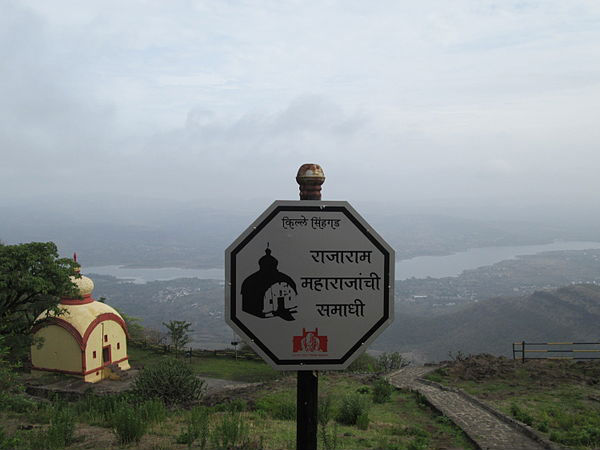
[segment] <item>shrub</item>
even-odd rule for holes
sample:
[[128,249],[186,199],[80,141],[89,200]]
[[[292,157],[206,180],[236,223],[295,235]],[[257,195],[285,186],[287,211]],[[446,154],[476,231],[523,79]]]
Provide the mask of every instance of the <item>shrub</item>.
[[358,419],[361,415],[366,414],[368,418],[368,413],[370,406],[368,397],[363,396],[359,394],[353,393],[343,397],[342,401],[336,420],[342,424],[351,425],[357,424]]
[[436,371],[433,372],[429,374],[427,374],[425,378],[429,380],[434,382],[441,383],[443,382],[443,378],[441,374]]
[[319,436],[321,440],[323,449],[326,450],[335,450],[338,444],[337,436],[338,428],[337,422],[333,424],[333,429],[330,431],[328,425],[321,425],[319,428]]
[[12,411],[19,413],[27,413],[35,409],[36,409],[36,403],[23,395],[24,394],[16,394],[4,393],[0,392],[0,410]]
[[189,365],[182,361],[170,358],[160,361],[156,366],[143,369],[133,383],[132,393],[142,399],[160,399],[167,406],[188,404],[200,399],[204,392],[204,382],[196,377]]
[[25,447],[24,446],[24,443],[20,437],[16,435],[10,436],[10,437],[6,435],[2,428],[0,428],[0,450],[13,450]]
[[295,399],[291,396],[278,394],[279,395],[273,395],[260,399],[256,403],[256,410],[264,411],[274,419],[281,420],[296,420],[296,416],[297,412]]
[[142,419],[148,423],[157,423],[163,421],[167,415],[167,411],[163,402],[157,399],[153,399],[143,402],[139,407],[139,411]]
[[428,438],[423,436],[419,436],[415,438],[408,444],[407,449],[410,450],[426,450],[430,448],[430,442]]
[[357,392],[361,394],[369,394],[371,391],[369,387],[367,386],[362,386],[358,388],[357,387],[356,392]]
[[397,429],[394,434],[396,434],[402,436],[410,436],[426,438],[429,436],[427,432],[421,428],[416,426],[408,426]]
[[187,429],[183,432],[180,435],[177,439],[177,443],[183,444],[187,444],[189,449],[198,439],[198,446],[201,450],[205,449],[208,439],[210,428],[209,429],[210,413],[207,408],[199,406],[192,409],[189,414],[187,420]]
[[326,426],[333,417],[333,402],[332,395],[330,394],[325,396],[320,397],[318,403],[318,424]]
[[318,414],[319,434],[322,444],[323,449],[328,450],[334,450],[337,446],[337,424],[333,424],[333,430],[330,431],[328,425],[333,416],[333,402],[331,394],[320,398],[318,404]]
[[549,428],[549,426],[548,421],[544,420],[537,425],[537,429],[542,432],[548,432]]
[[73,442],[75,426],[75,414],[70,408],[62,407],[55,408],[49,426],[46,430],[40,430],[32,434],[30,440],[30,446],[33,450],[44,449],[52,450],[65,448]]
[[397,370],[410,364],[409,362],[401,356],[402,355],[398,352],[387,353],[385,352],[378,356],[377,361],[377,370],[380,372],[390,372],[394,370]]
[[249,428],[242,414],[233,412],[230,412],[223,415],[215,427],[211,436],[214,447],[219,450],[224,450],[232,448],[244,447],[248,445],[249,439]]
[[140,410],[132,407],[125,403],[118,405],[111,418],[111,422],[113,430],[121,444],[128,444],[134,442],[139,443],[147,428],[147,424]]
[[451,419],[445,415],[440,415],[436,417],[436,422],[437,422],[443,425],[453,425],[453,423]]
[[23,387],[18,380],[17,374],[15,370],[21,365],[17,363],[13,363],[8,360],[9,346],[5,341],[5,336],[0,335],[0,395],[4,395],[6,393],[22,391]]
[[533,424],[533,417],[528,413],[520,408],[517,404],[513,403],[512,402],[510,412],[511,410],[511,414],[515,419],[520,421],[530,426]]
[[242,412],[247,410],[248,406],[247,401],[246,401],[242,399],[233,399],[222,405],[224,406],[223,407],[223,411],[234,412]]
[[111,426],[112,417],[117,409],[122,405],[127,403],[132,400],[127,394],[109,395],[97,395],[86,393],[82,399],[74,405],[79,416],[85,418],[89,423],[102,426]]
[[363,430],[367,430],[369,425],[370,420],[369,418],[368,411],[365,411],[358,416],[356,420],[356,425],[359,429]]
[[376,450],[403,450],[406,448],[404,447],[400,447],[399,443],[395,442],[384,436],[378,436],[377,441]]
[[391,397],[392,391],[393,393],[393,388],[391,384],[385,379],[381,378],[375,382],[373,386],[372,397],[374,402],[380,404],[387,402]]
[[429,405],[427,398],[424,395],[417,391],[415,391],[414,394],[417,405],[422,408],[430,406]]
[[362,373],[369,373],[377,371],[377,359],[374,357],[366,353],[363,353],[355,360],[349,365],[347,371],[351,372]]

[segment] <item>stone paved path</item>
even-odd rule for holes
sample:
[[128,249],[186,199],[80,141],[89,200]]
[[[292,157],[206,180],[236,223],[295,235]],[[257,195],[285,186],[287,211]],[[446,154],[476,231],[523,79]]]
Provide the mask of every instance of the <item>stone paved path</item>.
[[443,390],[437,387],[422,382],[417,379],[437,367],[416,366],[403,368],[389,376],[390,382],[397,387],[417,391],[426,397],[428,401],[449,418],[458,426],[483,450],[537,450],[546,448],[540,443],[521,433],[481,407],[454,392]]

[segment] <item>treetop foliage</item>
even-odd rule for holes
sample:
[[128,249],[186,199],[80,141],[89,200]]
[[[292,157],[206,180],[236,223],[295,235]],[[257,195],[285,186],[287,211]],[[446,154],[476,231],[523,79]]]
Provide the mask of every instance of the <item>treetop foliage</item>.
[[38,316],[45,310],[52,310],[59,314],[61,310],[58,306],[61,297],[66,296],[75,298],[79,295],[76,285],[71,281],[70,276],[80,277],[75,269],[80,266],[70,258],[59,258],[57,247],[53,242],[33,242],[24,244],[10,245],[0,244],[0,335],[10,336],[11,347],[22,338],[27,338],[33,324]]

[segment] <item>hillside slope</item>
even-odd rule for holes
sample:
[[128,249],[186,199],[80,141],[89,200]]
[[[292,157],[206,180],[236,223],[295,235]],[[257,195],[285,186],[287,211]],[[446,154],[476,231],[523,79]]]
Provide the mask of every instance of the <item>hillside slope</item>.
[[406,315],[397,315],[394,323],[377,342],[378,347],[405,352],[413,352],[420,360],[434,360],[447,359],[449,352],[479,353],[484,352],[500,355],[512,356],[511,343],[517,341],[554,341],[597,340],[600,336],[598,325],[600,321],[600,286],[586,284],[566,287],[551,291],[539,291],[527,297],[511,298],[494,298],[474,304],[454,313],[432,317],[418,317]]

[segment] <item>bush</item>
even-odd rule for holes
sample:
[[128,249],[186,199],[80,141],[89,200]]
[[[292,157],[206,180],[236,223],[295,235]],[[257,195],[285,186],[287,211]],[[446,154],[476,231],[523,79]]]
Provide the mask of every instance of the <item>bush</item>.
[[368,397],[355,393],[344,396],[336,419],[337,421],[343,424],[350,425],[355,425],[361,415],[366,414],[368,416],[370,405]]
[[118,405],[111,418],[111,422],[112,428],[118,439],[120,444],[139,443],[147,428],[147,424],[140,409],[132,408],[129,404],[123,403]]
[[156,366],[143,369],[133,383],[132,393],[136,396],[142,399],[159,399],[167,406],[188,404],[199,400],[202,396],[204,392],[204,381],[197,378],[188,364],[179,360],[168,358],[160,361]]
[[369,425],[370,420],[369,418],[368,411],[365,411],[358,416],[356,421],[356,425],[359,429],[363,430],[367,430]]
[[371,391],[369,387],[367,386],[362,386],[358,388],[357,387],[356,392],[357,392],[361,394],[369,394]]
[[23,390],[23,386],[18,381],[17,375],[15,371],[21,365],[19,364],[10,362],[8,359],[9,351],[9,347],[5,340],[5,336],[0,335],[0,395],[4,395],[5,393],[18,392]]
[[215,411],[220,412],[242,412],[248,410],[248,404],[246,400],[240,399],[230,399],[223,403],[220,403],[214,406]]
[[415,400],[416,402],[419,407],[424,408],[429,406],[429,403],[427,399],[424,395],[417,391],[414,392]]
[[18,403],[19,397],[15,400],[16,394],[22,392],[24,389],[17,376],[16,369],[21,365],[13,363],[8,360],[9,348],[8,344],[5,341],[5,336],[0,335],[0,409],[12,410],[15,405],[15,401]]
[[380,372],[390,372],[401,368],[409,365],[409,362],[403,358],[399,352],[395,352],[389,353],[383,352],[377,359],[377,370]]
[[333,402],[332,395],[328,393],[328,395],[320,397],[318,403],[318,423],[321,425],[326,426],[333,417]]
[[150,423],[156,423],[164,421],[167,415],[167,411],[164,404],[160,400],[156,399],[146,401],[139,406],[139,411],[142,418],[145,422]]
[[408,444],[407,449],[410,450],[426,450],[431,448],[429,439],[426,437],[419,436],[415,438]]
[[322,444],[322,448],[325,450],[336,450],[338,443],[338,435],[337,437],[338,430],[338,426],[335,422],[331,431],[327,425],[321,425],[319,429],[319,434]]
[[297,412],[296,407],[296,402],[294,398],[288,395],[277,394],[259,399],[256,403],[256,409],[260,411],[264,411],[274,419],[281,420],[296,420],[296,416]]
[[355,360],[348,367],[347,371],[351,372],[360,373],[369,373],[376,372],[378,363],[376,358],[366,353],[363,353]]
[[180,435],[177,439],[177,443],[182,444],[187,444],[189,449],[198,439],[198,446],[201,450],[205,449],[208,439],[210,428],[209,429],[210,413],[207,408],[199,406],[191,410],[187,419],[187,429],[183,432]]
[[244,447],[248,445],[249,439],[249,428],[243,416],[240,413],[230,412],[223,415],[219,423],[217,423],[211,436],[214,447],[219,450],[224,450],[232,448]]
[[530,426],[533,424],[533,417],[528,413],[520,408],[517,404],[513,403],[511,405],[511,414],[515,419],[520,421]]
[[13,450],[25,447],[24,443],[20,436],[14,435],[9,437],[5,433],[1,427],[0,430],[0,450]]
[[564,431],[565,430],[553,431],[550,435],[551,440],[567,446],[580,447],[597,448],[600,443],[600,429],[592,427],[584,427],[580,429]]
[[385,379],[381,378],[375,382],[373,386],[372,397],[374,402],[380,404],[387,402],[391,397],[393,390],[393,386]]
[[22,394],[16,394],[4,393],[0,392],[0,411],[2,410],[11,411],[19,413],[27,413],[32,411],[36,409],[36,403]]
[[133,399],[126,394],[110,395],[97,395],[86,393],[82,399],[75,404],[77,414],[93,425],[108,426],[110,427],[112,418],[115,412],[121,405],[129,403]]
[[333,416],[333,402],[331,394],[320,398],[318,404],[318,414],[319,434],[322,444],[323,449],[328,450],[334,450],[337,446],[337,424],[333,424],[333,430],[330,431],[328,425]]
[[409,436],[426,438],[429,436],[427,432],[421,428],[416,426],[408,426],[397,429],[394,433],[394,434],[401,436]]
[[65,448],[73,442],[75,426],[75,413],[69,408],[63,407],[59,407],[54,410],[49,427],[45,430],[40,430],[32,434],[30,442],[30,447],[34,450],[52,450]]

